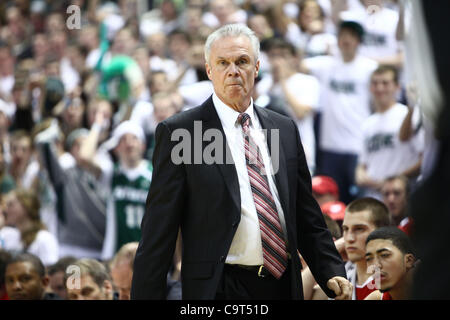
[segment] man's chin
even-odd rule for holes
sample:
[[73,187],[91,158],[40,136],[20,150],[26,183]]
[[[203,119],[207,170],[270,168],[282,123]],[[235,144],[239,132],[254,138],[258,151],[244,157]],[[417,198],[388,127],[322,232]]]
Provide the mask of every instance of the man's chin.
[[358,254],[354,254],[350,253],[347,252],[347,254],[348,260],[352,262],[353,263],[355,263],[360,261],[365,258],[364,257],[364,256]]

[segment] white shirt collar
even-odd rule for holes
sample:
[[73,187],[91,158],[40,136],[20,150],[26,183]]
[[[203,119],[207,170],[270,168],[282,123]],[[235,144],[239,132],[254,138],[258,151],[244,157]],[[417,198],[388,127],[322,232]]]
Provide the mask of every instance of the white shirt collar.
[[[240,113],[230,107],[220,100],[220,99],[214,92],[212,97],[214,106],[217,112],[222,125],[224,129],[230,129],[234,128],[237,124],[237,119]],[[253,127],[256,120],[257,121],[254,111],[253,104],[253,99],[251,98],[250,104],[245,113],[247,113],[250,117]]]

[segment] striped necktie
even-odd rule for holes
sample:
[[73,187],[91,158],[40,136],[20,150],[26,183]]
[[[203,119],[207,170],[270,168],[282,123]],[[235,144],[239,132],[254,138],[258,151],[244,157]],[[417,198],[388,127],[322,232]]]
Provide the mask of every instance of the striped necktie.
[[272,195],[270,189],[262,158],[259,148],[249,134],[250,116],[244,112],[238,115],[238,121],[241,125],[244,133],[244,141],[246,164],[254,201],[258,217],[261,233],[264,266],[275,278],[279,279],[285,270],[287,265],[287,255],[286,246],[276,206]]

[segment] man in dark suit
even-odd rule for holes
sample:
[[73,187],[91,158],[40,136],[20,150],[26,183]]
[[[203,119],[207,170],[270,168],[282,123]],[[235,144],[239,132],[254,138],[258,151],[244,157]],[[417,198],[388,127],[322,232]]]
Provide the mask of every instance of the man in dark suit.
[[[290,119],[271,111],[254,106],[251,96],[259,67],[259,42],[250,29],[242,25],[227,25],[217,30],[208,37],[205,45],[206,71],[214,87],[214,94],[200,106],[176,115],[160,123],[156,130],[156,144],[153,160],[154,171],[147,201],[147,210],[142,222],[142,237],[135,257],[131,299],[164,299],[166,295],[166,277],[174,250],[178,231],[181,227],[183,246],[182,268],[181,272],[183,299],[302,299],[301,268],[298,250],[307,262],[316,280],[329,297],[346,300],[351,297],[352,287],[345,277],[344,265],[335,247],[320,210],[311,193],[311,179],[296,124]],[[267,131],[267,137],[261,134],[261,128]]]

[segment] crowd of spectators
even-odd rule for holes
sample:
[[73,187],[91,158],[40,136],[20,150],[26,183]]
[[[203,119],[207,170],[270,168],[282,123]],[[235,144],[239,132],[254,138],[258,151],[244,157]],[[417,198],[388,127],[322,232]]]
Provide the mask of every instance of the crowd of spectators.
[[[405,1],[361,0],[73,0],[62,1],[36,0],[7,0],[0,3],[0,270],[0,299],[129,299],[134,254],[140,237],[140,227],[152,174],[155,125],[172,115],[199,105],[212,94],[213,88],[205,72],[203,47],[207,36],[218,27],[228,23],[245,23],[257,34],[261,44],[261,65],[253,96],[256,105],[274,110],[294,119],[298,125],[313,183],[313,190],[344,258],[348,259],[341,236],[352,227],[343,223],[350,203],[367,196],[383,201],[389,211],[391,223],[409,234],[413,231],[413,222],[407,215],[408,196],[432,166],[437,143],[432,134],[432,126],[420,111],[413,73],[409,70],[403,40],[411,16]],[[180,299],[181,235],[168,278],[168,299]],[[350,259],[364,283],[368,278],[362,253]],[[71,266],[80,269],[81,283],[72,283]],[[30,284],[20,284],[21,274],[30,274]],[[370,224],[366,236],[379,225]],[[312,290],[305,297],[321,296]],[[360,242],[364,250],[365,238]]]

